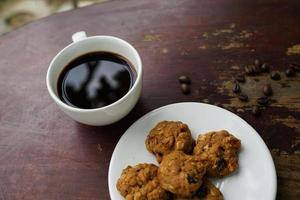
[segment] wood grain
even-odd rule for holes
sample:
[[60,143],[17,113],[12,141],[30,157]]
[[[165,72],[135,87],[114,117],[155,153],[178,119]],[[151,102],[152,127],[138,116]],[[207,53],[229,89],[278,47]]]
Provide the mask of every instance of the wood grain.
[[[292,78],[287,78],[282,74],[282,80],[277,82],[270,80],[266,74],[254,78],[249,76],[242,88],[250,97],[249,103],[244,104],[238,101],[231,91],[232,76],[243,71],[244,66],[251,64],[257,58],[269,63],[273,70],[283,71],[289,62],[300,62],[298,46],[300,42],[300,13],[300,2],[296,0],[285,1],[265,0],[260,1],[218,0],[163,0],[159,1],[147,0],[126,0],[122,1],[111,1],[101,4],[55,15],[37,21],[1,37],[0,42],[0,126],[0,199],[90,199],[109,199],[107,176],[110,157],[119,138],[132,123],[150,110],[171,103],[187,101],[202,101],[214,104],[221,104],[232,110],[243,118],[257,130],[271,150],[278,174],[278,200],[300,199],[299,187],[300,181],[300,74]],[[136,107],[127,117],[113,125],[102,127],[90,127],[76,123],[63,114],[55,105],[48,95],[45,83],[46,71],[51,60],[57,52],[71,42],[71,34],[84,29],[89,35],[112,35],[125,39],[137,48],[143,60],[144,72],[144,84],[142,96]],[[265,110],[260,118],[253,117],[249,110],[257,97],[262,94],[260,88],[268,81],[274,89],[273,103]],[[183,74],[192,77],[192,94],[187,96],[181,94],[177,78]]]

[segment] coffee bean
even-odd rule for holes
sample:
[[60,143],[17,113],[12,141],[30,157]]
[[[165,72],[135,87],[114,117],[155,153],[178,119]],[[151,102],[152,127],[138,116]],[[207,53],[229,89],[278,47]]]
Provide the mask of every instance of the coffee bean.
[[273,92],[272,89],[272,87],[268,84],[263,87],[263,91],[264,95],[269,96],[271,96]]
[[235,76],[235,80],[238,82],[242,82],[241,83],[245,82],[245,78],[244,74],[239,74]]
[[244,101],[248,101],[248,96],[246,94],[242,93],[238,95],[239,100]]
[[293,68],[288,68],[285,72],[285,73],[287,77],[291,77],[294,76],[295,72]]
[[179,83],[183,84],[183,83],[187,84],[191,84],[191,79],[187,76],[181,76],[178,78],[179,82]]
[[186,95],[190,93],[191,92],[190,85],[185,83],[184,83],[182,84],[181,85],[181,89],[182,93]]
[[261,63],[260,60],[256,59],[254,61],[254,65],[258,67],[260,67]]
[[261,66],[261,71],[264,72],[269,72],[270,69],[268,64],[267,63],[263,63]]
[[265,96],[263,97],[261,97],[257,99],[257,103],[261,105],[268,105],[269,101],[269,98]]
[[240,91],[240,87],[238,83],[234,83],[232,90],[234,93],[239,93]]
[[259,106],[255,105],[256,106],[253,106],[251,111],[254,116],[259,116],[261,114],[261,110]]
[[271,79],[276,80],[280,80],[281,78],[279,73],[275,71],[272,71],[270,75]]

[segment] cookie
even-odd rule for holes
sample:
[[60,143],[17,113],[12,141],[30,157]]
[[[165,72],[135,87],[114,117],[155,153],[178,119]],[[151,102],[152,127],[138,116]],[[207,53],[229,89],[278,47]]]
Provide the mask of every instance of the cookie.
[[192,197],[184,198],[186,197],[180,197],[178,196],[174,197],[174,200],[224,200],[222,193],[220,192],[218,188],[213,185],[208,179],[204,179],[202,184],[201,186],[195,193]]
[[189,197],[193,195],[200,187],[202,183],[202,178],[206,171],[206,167],[202,161],[198,160],[195,156],[187,155],[181,151],[174,151],[164,156],[158,170],[158,176],[161,187],[168,191],[177,195],[185,197]]
[[139,164],[133,167],[131,165],[124,169],[120,177],[117,182],[117,188],[123,197],[127,200],[166,200],[170,199],[170,193],[164,190],[160,185],[157,176],[158,167],[152,164]]
[[187,154],[191,154],[193,150],[194,145],[194,141],[191,135],[191,133],[187,125],[181,122],[177,121],[162,121],[157,124],[149,133],[145,142],[147,150],[155,155],[158,162],[161,162],[163,156],[175,150],[182,151]]
[[226,131],[222,130],[217,132],[210,132],[203,135],[199,135],[197,139],[195,147],[193,153],[196,156],[200,159],[208,163],[207,175],[210,177],[221,177],[230,174],[235,171],[238,167],[238,153],[241,147],[241,141]]

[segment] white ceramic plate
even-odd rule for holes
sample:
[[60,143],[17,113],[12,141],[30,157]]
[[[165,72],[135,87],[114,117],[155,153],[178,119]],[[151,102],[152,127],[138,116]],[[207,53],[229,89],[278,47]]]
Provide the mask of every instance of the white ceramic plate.
[[273,161],[269,151],[262,139],[254,129],[242,119],[234,114],[224,109],[207,104],[197,103],[178,103],[165,106],[152,111],[135,122],[124,134],[119,141],[114,151],[110,162],[108,178],[110,195],[112,200],[119,200],[123,199],[116,188],[116,183],[123,169],[129,165],[135,165],[139,163],[152,163],[157,164],[154,156],[147,151],[144,142],[148,133],[159,121],[166,120],[178,120],[188,124],[194,138],[198,135],[209,131],[225,129],[236,136],[237,138],[241,139],[242,147],[239,157],[239,162],[240,166],[238,172],[220,179],[213,180],[215,184],[223,193],[225,200],[275,200],[277,187],[276,173]]

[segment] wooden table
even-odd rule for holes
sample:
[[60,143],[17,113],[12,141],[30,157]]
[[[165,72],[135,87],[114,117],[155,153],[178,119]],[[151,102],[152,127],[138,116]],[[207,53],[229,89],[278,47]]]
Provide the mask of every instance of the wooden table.
[[[300,62],[299,48],[300,40],[300,4],[299,0],[281,1],[270,1],[208,0],[204,1],[194,0],[131,0],[127,1],[111,1],[101,4],[55,15],[39,20],[1,37],[0,44],[0,199],[55,199],[59,200],[76,199],[102,200],[109,199],[107,177],[110,158],[118,139],[133,122],[151,110],[170,103],[189,101],[219,103],[238,114],[256,129],[269,147],[276,165],[278,177],[278,199],[300,199],[300,74],[288,79],[283,73],[281,81],[271,81],[267,74],[254,77],[247,77],[246,83],[241,84],[242,90],[248,94],[250,100],[246,103],[241,103],[232,92],[232,76],[244,70],[244,66],[251,64],[257,58],[272,65],[272,69],[281,71],[287,68],[287,64],[295,61]],[[89,35],[113,35],[127,40],[137,48],[142,58],[144,67],[144,85],[142,95],[137,105],[129,115],[117,123],[106,127],[92,127],[79,124],[73,121],[61,112],[48,95],[45,82],[46,73],[49,63],[58,51],[71,42],[71,34],[84,29]],[[261,95],[261,87],[268,81],[274,89],[273,102],[258,118],[252,116],[249,110],[257,97]],[[192,77],[192,93],[186,96],[181,93],[177,78],[183,74]]]

